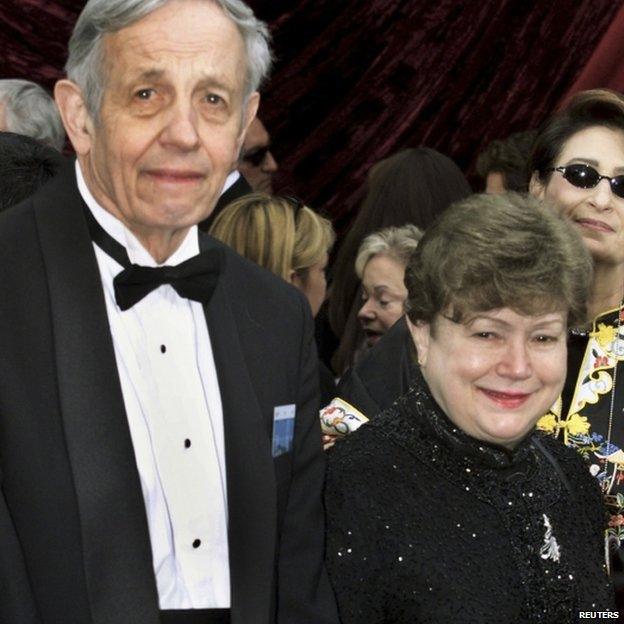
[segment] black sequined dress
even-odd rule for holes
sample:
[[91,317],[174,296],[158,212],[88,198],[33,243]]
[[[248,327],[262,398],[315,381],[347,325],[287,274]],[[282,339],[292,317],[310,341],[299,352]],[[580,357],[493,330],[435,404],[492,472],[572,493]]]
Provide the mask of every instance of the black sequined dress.
[[345,439],[330,452],[326,496],[328,526],[327,561],[343,624],[468,624],[525,624],[529,623],[562,624],[579,621],[579,612],[614,610],[612,589],[604,570],[603,532],[605,520],[598,486],[578,455],[555,439],[537,433],[527,437],[513,453],[478,441],[458,430],[441,411],[421,380],[391,408]]

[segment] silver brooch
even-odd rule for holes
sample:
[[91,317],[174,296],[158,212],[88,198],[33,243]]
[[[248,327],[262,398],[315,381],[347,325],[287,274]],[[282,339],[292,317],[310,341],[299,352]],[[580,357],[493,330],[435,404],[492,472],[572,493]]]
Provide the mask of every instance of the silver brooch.
[[543,514],[544,524],[545,529],[544,542],[540,550],[540,555],[542,559],[551,560],[558,563],[560,559],[560,549],[555,537],[552,535],[552,527],[546,514]]

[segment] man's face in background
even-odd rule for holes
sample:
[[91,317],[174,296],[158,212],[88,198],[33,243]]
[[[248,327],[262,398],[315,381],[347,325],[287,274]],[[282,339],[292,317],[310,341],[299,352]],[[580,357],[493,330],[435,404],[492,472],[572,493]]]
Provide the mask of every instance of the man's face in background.
[[264,192],[268,194],[273,194],[272,178],[279,167],[270,150],[270,137],[265,127],[259,119],[255,118],[247,130],[242,149],[238,169],[248,182],[254,191]]

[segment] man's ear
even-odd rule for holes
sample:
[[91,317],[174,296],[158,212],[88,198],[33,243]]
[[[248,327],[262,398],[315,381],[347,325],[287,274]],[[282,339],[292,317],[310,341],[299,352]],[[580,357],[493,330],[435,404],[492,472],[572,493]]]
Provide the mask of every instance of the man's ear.
[[81,89],[72,81],[64,79],[57,82],[54,90],[55,100],[60,112],[62,120],[69,138],[77,154],[83,156],[89,153],[92,147],[93,123],[86,107]]
[[255,90],[249,97],[243,112],[241,130],[237,142],[237,159],[243,144],[246,133],[249,127],[256,116],[259,107],[260,99],[260,94]]
[[406,314],[406,321],[417,351],[417,356],[418,362],[421,367],[426,367],[428,353],[431,336],[431,324],[420,320],[416,323],[412,322]]
[[529,191],[531,195],[540,200],[544,200],[545,190],[545,186],[540,180],[538,172],[534,171],[531,177],[529,184]]

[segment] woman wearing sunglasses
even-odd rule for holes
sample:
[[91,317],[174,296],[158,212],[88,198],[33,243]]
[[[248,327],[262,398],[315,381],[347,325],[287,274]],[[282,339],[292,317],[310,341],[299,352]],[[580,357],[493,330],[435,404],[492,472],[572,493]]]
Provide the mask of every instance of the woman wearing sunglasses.
[[594,273],[588,306],[590,323],[570,330],[567,378],[561,397],[537,426],[556,435],[575,448],[589,461],[591,473],[598,478],[604,494],[610,516],[605,537],[605,550],[621,607],[624,603],[624,373],[624,96],[603,89],[579,93],[568,105],[545,122],[537,136],[530,161],[531,180],[530,189],[534,195],[549,202],[560,215],[574,224],[592,257]]

